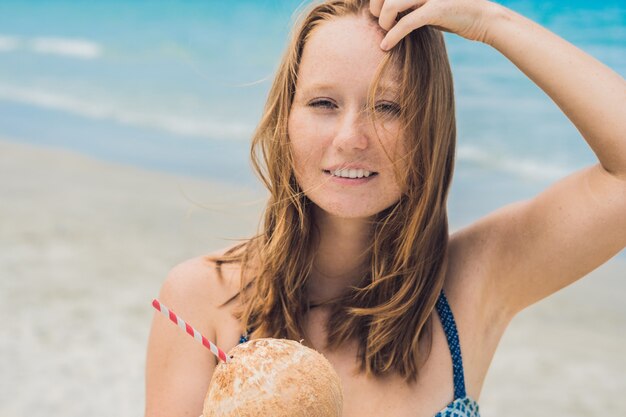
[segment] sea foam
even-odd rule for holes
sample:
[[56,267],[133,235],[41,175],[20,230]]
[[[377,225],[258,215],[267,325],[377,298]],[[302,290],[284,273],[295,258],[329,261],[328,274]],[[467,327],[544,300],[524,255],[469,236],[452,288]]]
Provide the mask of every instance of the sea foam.
[[21,43],[21,42],[19,38],[14,36],[0,35],[0,52],[8,52],[13,51],[19,48]]
[[85,59],[97,59],[101,57],[103,53],[103,46],[97,42],[86,39],[58,37],[40,37],[24,38],[12,35],[0,34],[0,52],[12,52],[22,50],[39,54],[58,55],[72,58]]
[[107,120],[122,124],[159,130],[183,136],[217,139],[234,140],[248,140],[252,132],[253,126],[240,122],[232,123],[205,118],[185,116],[152,109],[136,110],[135,106],[126,106],[122,100],[114,101],[101,99],[97,100],[88,100],[70,95],[39,89],[0,84],[0,99],[68,113],[96,120]]
[[102,54],[102,47],[97,43],[89,40],[69,38],[47,37],[38,37],[30,40],[30,47],[35,52],[47,54],[53,54],[67,56],[84,59],[94,59],[99,58]]
[[459,160],[471,163],[485,169],[492,171],[508,173],[522,179],[534,181],[551,181],[559,179],[574,171],[575,169],[547,162],[529,158],[523,158],[490,152],[485,149],[470,145],[463,145],[458,147],[457,156]]

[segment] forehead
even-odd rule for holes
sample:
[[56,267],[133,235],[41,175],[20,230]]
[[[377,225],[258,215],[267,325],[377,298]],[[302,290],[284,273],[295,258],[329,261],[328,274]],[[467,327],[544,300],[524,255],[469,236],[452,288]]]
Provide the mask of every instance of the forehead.
[[[311,90],[327,89],[340,86],[357,89],[367,88],[373,80],[378,68],[385,56],[379,45],[384,36],[381,28],[365,16],[347,16],[327,21],[322,23],[312,31],[305,45],[299,66],[297,83],[298,89]],[[399,71],[397,66],[390,65],[380,82],[380,87],[396,90]]]

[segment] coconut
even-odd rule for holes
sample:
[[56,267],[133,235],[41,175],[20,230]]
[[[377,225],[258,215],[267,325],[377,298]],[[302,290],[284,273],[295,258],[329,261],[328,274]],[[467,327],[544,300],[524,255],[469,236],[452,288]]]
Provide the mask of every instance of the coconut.
[[235,346],[228,354],[231,360],[227,363],[220,362],[215,369],[204,404],[203,417],[257,417],[261,416],[276,417],[340,417],[342,413],[343,397],[340,380],[332,366],[323,355],[293,340],[264,338],[254,340]]

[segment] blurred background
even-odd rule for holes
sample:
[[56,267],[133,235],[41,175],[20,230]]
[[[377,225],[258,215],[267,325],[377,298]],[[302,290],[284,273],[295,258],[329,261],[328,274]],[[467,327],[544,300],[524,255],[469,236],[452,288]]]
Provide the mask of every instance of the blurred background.
[[[0,313],[6,322],[0,327],[0,416],[13,417],[44,414],[51,416],[141,415],[143,411],[143,371],[146,342],[152,314],[150,303],[169,269],[182,260],[224,247],[255,232],[265,195],[249,164],[249,138],[258,120],[291,25],[302,6],[301,1],[70,1],[0,0]],[[591,149],[554,103],[510,62],[490,47],[445,34],[455,80],[458,128],[457,166],[449,201],[450,226],[453,231],[510,202],[534,196],[560,178],[597,161]],[[611,412],[626,415],[626,401],[620,399],[625,386],[626,361],[623,357],[626,311],[617,295],[625,293],[626,250],[586,278],[516,318],[497,353],[480,401],[485,415],[543,414],[581,416]],[[626,3],[617,0],[597,1],[503,1],[499,2],[540,23],[606,64],[622,76],[626,75]]]

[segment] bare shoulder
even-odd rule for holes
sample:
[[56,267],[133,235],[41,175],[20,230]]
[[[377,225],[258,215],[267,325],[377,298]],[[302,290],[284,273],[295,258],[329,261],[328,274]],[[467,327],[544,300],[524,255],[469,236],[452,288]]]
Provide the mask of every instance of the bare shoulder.
[[483,383],[499,342],[510,320],[498,303],[491,284],[493,273],[491,258],[496,250],[493,237],[496,232],[493,228],[492,218],[485,217],[455,232],[450,236],[448,266],[444,288],[457,325],[464,363],[467,391],[474,398],[479,398]]
[[193,326],[198,326],[198,330],[203,327],[211,337],[213,341],[217,343],[221,342],[221,330],[225,324],[238,328],[236,321],[233,322],[232,311],[233,303],[229,303],[238,292],[240,287],[240,265],[223,263],[219,267],[210,259],[222,255],[231,248],[227,247],[211,253],[186,260],[172,268],[162,286],[160,294],[160,300]]
[[457,231],[450,236],[448,250],[448,261],[444,289],[456,319],[458,328],[464,327],[468,329],[465,333],[476,335],[480,334],[486,323],[492,321],[491,315],[495,313],[489,309],[493,305],[490,301],[487,287],[490,274],[488,258],[491,246],[489,226],[480,220]]
[[[202,346],[162,315],[155,312],[153,319],[148,344],[146,363],[146,416],[187,415],[201,415],[202,405],[216,362],[214,357],[209,350]],[[215,263],[210,261],[206,256],[199,256],[180,263],[170,270],[162,285],[159,295],[159,300],[210,340],[216,341],[219,318],[219,305],[228,297],[230,285],[227,274],[223,278],[218,274]],[[219,251],[209,255],[217,255],[224,252]]]
[[494,250],[493,229],[491,223],[487,218],[483,218],[454,232],[449,238],[448,255],[448,269],[446,277],[445,288],[448,298],[470,301],[476,307],[486,301],[485,287],[491,272],[489,258]]
[[512,317],[499,298],[494,283],[497,279],[497,265],[496,258],[500,252],[500,237],[502,233],[503,224],[510,221],[511,213],[516,211],[523,202],[516,202],[503,207],[454,232],[450,237],[449,246],[448,273],[446,279],[446,293],[450,292],[452,298],[457,299],[459,304],[467,305],[469,309],[480,315],[480,320],[492,326],[495,321],[500,321],[504,326]]
[[221,267],[222,274],[218,273],[215,262],[210,261],[209,257],[222,255],[228,248],[186,260],[173,267],[168,274],[161,288],[161,297],[185,300],[187,305],[195,305],[200,309],[208,309],[219,305],[224,302],[224,298],[232,291],[234,275],[230,272],[234,269],[227,265]]

